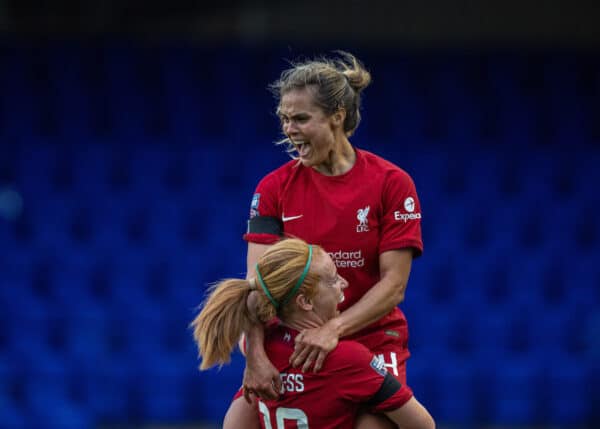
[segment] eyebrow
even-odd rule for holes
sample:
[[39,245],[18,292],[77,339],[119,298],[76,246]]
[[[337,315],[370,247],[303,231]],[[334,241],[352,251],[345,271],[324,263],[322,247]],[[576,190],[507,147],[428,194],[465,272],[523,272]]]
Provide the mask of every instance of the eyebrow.
[[296,119],[303,117],[307,117],[310,116],[310,113],[306,112],[299,112],[291,115],[291,116],[286,114],[279,111],[278,111],[277,115],[280,117],[290,117]]

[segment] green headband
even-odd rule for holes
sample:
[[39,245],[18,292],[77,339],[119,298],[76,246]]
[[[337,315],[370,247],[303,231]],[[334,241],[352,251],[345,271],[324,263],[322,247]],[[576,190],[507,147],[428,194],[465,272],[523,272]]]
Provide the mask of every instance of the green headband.
[[309,253],[306,264],[302,273],[299,279],[290,292],[279,302],[272,296],[265,283],[261,275],[259,270],[258,263],[256,264],[255,269],[259,283],[261,287],[265,293],[267,297],[276,309],[279,309],[280,306],[284,306],[295,295],[302,284],[309,270],[312,258],[313,250],[312,245],[308,245]]

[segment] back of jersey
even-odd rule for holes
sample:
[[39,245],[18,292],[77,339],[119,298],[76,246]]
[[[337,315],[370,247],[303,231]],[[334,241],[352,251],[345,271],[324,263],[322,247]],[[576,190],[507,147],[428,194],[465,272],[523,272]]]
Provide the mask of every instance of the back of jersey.
[[271,361],[279,371],[282,383],[281,397],[277,400],[259,400],[261,424],[264,429],[293,429],[297,428],[342,429],[352,429],[360,405],[370,399],[381,387],[384,377],[379,369],[372,367],[372,354],[363,346],[355,342],[341,341],[335,350],[328,355],[322,369],[317,373],[309,372],[303,373],[300,368],[292,368],[288,361],[294,349],[294,341],[297,331],[280,325],[266,334],[265,349]]

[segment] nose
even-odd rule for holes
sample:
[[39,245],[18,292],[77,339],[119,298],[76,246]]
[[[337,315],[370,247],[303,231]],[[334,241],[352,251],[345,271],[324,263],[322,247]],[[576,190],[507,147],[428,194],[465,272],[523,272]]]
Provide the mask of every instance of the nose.
[[291,136],[296,133],[298,132],[297,128],[294,122],[290,120],[286,122],[283,127],[284,134]]
[[341,290],[343,290],[348,287],[348,282],[344,277],[340,276],[340,281],[341,279],[340,286]]

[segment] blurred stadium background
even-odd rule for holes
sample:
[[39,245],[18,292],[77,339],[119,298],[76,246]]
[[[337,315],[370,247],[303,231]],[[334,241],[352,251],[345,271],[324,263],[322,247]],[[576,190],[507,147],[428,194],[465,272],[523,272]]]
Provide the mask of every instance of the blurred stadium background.
[[272,143],[279,135],[274,103],[266,88],[292,58],[348,49],[365,62],[375,78],[365,97],[364,120],[352,142],[396,162],[414,176],[423,206],[425,253],[414,265],[404,308],[411,326],[410,384],[442,428],[600,428],[600,19],[598,1],[385,2],[352,0],[327,2],[223,1],[5,1],[0,1],[0,428],[48,428],[217,427],[241,379],[243,360],[238,354],[220,371],[198,372],[194,346],[187,326],[208,282],[244,274],[245,244],[241,239],[254,185],[266,173],[287,159]]

